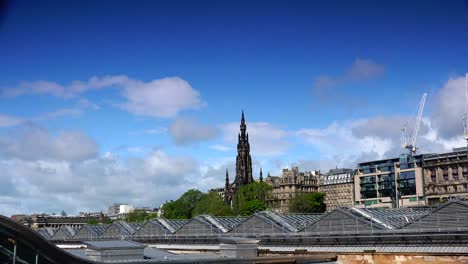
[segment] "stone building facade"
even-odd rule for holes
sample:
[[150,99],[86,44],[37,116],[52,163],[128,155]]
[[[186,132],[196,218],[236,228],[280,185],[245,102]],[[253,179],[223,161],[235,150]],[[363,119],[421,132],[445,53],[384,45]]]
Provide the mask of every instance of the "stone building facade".
[[326,175],[322,175],[320,178],[319,192],[325,193],[325,202],[327,211],[331,211],[339,207],[350,206],[354,206],[354,171],[351,169],[342,168],[340,169],[336,168],[329,171]]
[[298,193],[310,193],[318,191],[319,181],[319,171],[314,171],[300,172],[297,166],[290,169],[283,169],[281,177],[272,176],[268,174],[265,180],[265,182],[273,187],[272,196],[269,201],[269,206],[275,208],[278,212],[287,213],[289,210],[289,201]]
[[428,204],[432,204],[441,202],[455,198],[468,198],[468,149],[464,147],[462,148],[454,148],[452,152],[445,153],[424,155],[423,161],[424,181],[425,182],[424,187]]
[[50,227],[53,228],[58,228],[66,226],[76,228],[80,228],[85,225],[91,221],[96,221],[101,223],[110,219],[102,213],[102,212],[96,215],[78,216],[60,216],[43,214],[25,215],[20,217],[12,216],[12,219],[23,224],[24,225],[34,229]]

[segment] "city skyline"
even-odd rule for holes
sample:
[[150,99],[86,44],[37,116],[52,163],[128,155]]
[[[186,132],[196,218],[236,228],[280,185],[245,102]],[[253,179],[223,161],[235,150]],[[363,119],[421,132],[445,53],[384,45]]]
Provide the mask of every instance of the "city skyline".
[[465,1],[426,1],[401,4],[371,2],[289,3],[274,1],[264,4],[228,3],[176,1],[170,3],[142,2],[135,6],[105,2],[68,5],[44,1],[40,3],[16,1],[8,4],[0,16],[0,73],[0,214],[67,212],[74,215],[81,211],[99,211],[116,201],[132,203],[136,206],[158,206],[166,200],[174,199],[190,188],[205,190],[224,186],[226,167],[231,177],[235,176],[236,147],[241,111],[244,110],[250,139],[254,180],[262,167],[264,174],[280,175],[282,168],[296,164],[303,170],[320,170],[324,172],[336,167],[356,168],[357,162],[392,157],[408,151],[401,148],[401,127],[417,110],[421,95],[427,91],[428,96],[418,139],[419,153],[446,151],[464,145],[462,119],[464,110],[465,74],[468,70],[468,31],[468,9]]

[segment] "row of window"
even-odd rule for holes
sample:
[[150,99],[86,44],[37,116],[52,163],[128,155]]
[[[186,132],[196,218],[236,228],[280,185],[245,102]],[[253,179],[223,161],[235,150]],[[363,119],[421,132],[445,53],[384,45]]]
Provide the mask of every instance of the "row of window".
[[432,182],[437,182],[437,173],[438,171],[440,176],[441,174],[444,181],[448,181],[449,179],[449,173],[453,180],[460,180],[460,168],[462,172],[461,175],[464,179],[468,179],[468,167],[465,166],[461,167],[451,167],[433,168],[426,171]]

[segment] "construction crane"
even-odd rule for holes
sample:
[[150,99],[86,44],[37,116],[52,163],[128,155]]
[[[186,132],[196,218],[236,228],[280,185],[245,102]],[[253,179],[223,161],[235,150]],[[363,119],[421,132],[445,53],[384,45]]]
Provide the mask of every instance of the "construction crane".
[[466,80],[465,97],[465,107],[463,120],[464,130],[464,138],[467,142],[467,146],[468,144],[468,73],[466,73]]
[[408,149],[410,153],[411,154],[415,155],[417,150],[416,143],[417,135],[419,130],[420,124],[422,118],[422,114],[424,109],[425,101],[428,93],[424,93],[422,96],[419,106],[418,112],[412,136],[410,143],[408,140],[409,138],[407,132],[407,128],[408,122],[405,123],[402,129],[403,133],[403,142],[402,147]]

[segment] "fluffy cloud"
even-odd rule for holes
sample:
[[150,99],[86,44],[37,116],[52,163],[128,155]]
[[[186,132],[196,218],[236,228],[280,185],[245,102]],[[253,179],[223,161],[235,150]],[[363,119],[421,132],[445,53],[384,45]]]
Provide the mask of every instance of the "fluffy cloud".
[[[46,81],[22,82],[18,87],[10,88],[5,88],[0,91],[3,96],[14,97],[27,94],[34,95],[41,94],[64,98],[73,98],[91,90],[105,89],[114,87],[121,89],[122,94],[126,101],[117,105],[133,114],[142,116],[157,117],[172,117],[176,115],[181,111],[200,108],[205,104],[202,100],[198,91],[192,88],[188,82],[178,77],[164,78],[148,82],[132,79],[123,75],[114,76],[93,77],[86,81],[74,81],[68,85],[62,85],[55,82]],[[92,108],[98,108],[98,106],[82,99],[80,103],[83,107]]]
[[57,97],[68,98],[75,97],[89,90],[93,90],[116,86],[132,85],[135,81],[128,78],[127,76],[122,75],[120,76],[105,76],[100,78],[95,76],[84,82],[76,80],[65,86],[55,82],[42,80],[30,82],[21,82],[18,87],[2,89],[2,95],[10,97],[14,97],[24,95],[38,95],[42,94],[47,95],[51,95]]
[[[234,156],[224,157],[218,158],[214,160],[209,160],[201,165],[202,177],[199,181],[195,186],[202,190],[206,190],[212,188],[217,188],[225,186],[225,181],[226,169],[228,170],[230,183],[234,182],[236,175],[236,163],[235,165],[236,157]],[[254,157],[252,157],[253,177],[254,179],[258,179],[259,175],[259,171],[261,166],[259,161]],[[266,172],[264,169],[263,173],[264,173],[263,177],[266,177]]]
[[207,140],[214,138],[217,134],[217,129],[211,126],[198,124],[195,119],[187,118],[179,118],[174,121],[170,126],[168,130],[169,134],[177,146],[178,145],[187,145],[189,144]]
[[431,119],[435,127],[439,131],[439,136],[445,139],[449,139],[457,136],[462,138],[463,130],[462,120],[464,112],[465,99],[465,80],[464,76],[457,77],[450,78],[435,95],[434,103],[435,107],[432,112]]
[[0,127],[9,127],[18,125],[22,123],[23,121],[23,119],[17,117],[6,115],[0,114]]
[[[321,160],[306,160],[304,166],[312,168],[316,166],[330,168],[337,166],[344,166],[354,168],[356,163],[361,161],[392,157],[408,151],[402,148],[402,127],[406,123],[409,138],[413,134],[415,122],[415,117],[403,116],[377,116],[366,119],[352,120],[341,122],[335,122],[324,128],[309,128],[300,130],[295,134],[318,150],[321,156]],[[419,153],[430,153],[448,151],[455,147],[464,146],[462,121],[462,117],[464,112],[465,82],[464,76],[450,78],[429,100],[426,108],[416,141]],[[383,71],[376,68],[369,62],[355,62],[354,66],[346,74],[347,78],[367,78]],[[320,87],[331,86],[336,84],[337,79],[327,77],[320,80]],[[328,92],[326,96],[332,96]]]
[[98,152],[98,146],[94,141],[80,132],[76,131],[64,131],[60,132],[56,135],[52,135],[45,129],[32,124],[27,124],[17,128],[0,137],[0,157],[30,160],[42,159],[49,160],[81,160],[95,157]]
[[60,109],[55,111],[47,112],[43,114],[34,119],[37,120],[54,119],[63,117],[80,116],[84,113],[83,112],[81,109],[77,108],[63,108],[65,109]]
[[[265,178],[269,172],[271,176],[281,176],[283,168],[290,168],[296,166],[302,171],[306,171],[319,170],[323,173],[328,171],[329,169],[334,168],[338,165],[335,160],[327,159],[319,160],[307,159],[304,158],[296,160],[286,161],[279,159],[275,159],[269,160],[265,162],[268,166],[264,167],[263,173]],[[264,170],[268,167],[268,171]]]
[[228,171],[231,184],[235,178],[235,156],[232,157],[228,157],[220,158],[207,162],[201,166],[201,170],[203,176],[200,182],[205,186],[202,187],[214,188],[225,187],[225,182],[226,168]]
[[159,134],[167,132],[167,128],[159,127],[157,128],[153,128],[144,130],[143,132],[146,134]]
[[222,151],[229,151],[233,149],[231,148],[230,147],[218,144],[214,144],[216,145],[211,145],[210,148],[215,150]]
[[83,109],[99,110],[100,106],[86,99],[82,98],[83,99],[78,100],[78,102],[77,106],[82,109]]
[[383,157],[386,152],[391,148],[392,142],[390,139],[379,137],[381,136],[370,135],[363,137],[357,137],[352,134],[352,129],[366,121],[359,120],[341,123],[335,122],[325,128],[319,129],[302,129],[297,132],[297,135],[307,142],[315,147],[323,158],[334,161],[339,166],[350,166],[356,158],[358,156],[362,153],[367,153],[372,152],[377,154],[376,158]]
[[[322,160],[308,160],[300,161],[299,164],[303,163],[312,168],[316,166],[321,169],[329,169],[337,166],[341,166],[354,168],[356,163],[368,160],[372,160],[393,157],[397,156],[408,151],[402,148],[402,135],[401,128],[407,121],[409,117],[387,117],[379,116],[367,119],[353,120],[342,122],[334,122],[325,128],[313,129],[301,129],[295,134],[319,151]],[[449,151],[454,147],[464,146],[463,140],[447,140],[439,137],[437,129],[432,126],[430,119],[423,117],[416,143],[418,149],[418,153],[431,153],[436,152]],[[408,128],[408,134],[412,135],[414,122],[410,122]]]
[[382,75],[384,72],[384,66],[373,61],[374,60],[368,59],[363,59],[357,58],[348,70],[345,79],[358,80],[360,80],[372,78]]
[[[74,215],[80,211],[105,211],[109,205],[115,202],[128,202],[138,206],[158,206],[167,199],[174,199],[186,190],[193,187],[200,177],[199,164],[193,159],[186,157],[171,156],[161,150],[156,150],[149,153],[144,157],[125,160],[112,154],[108,153],[100,157],[79,161],[38,160],[32,161],[14,159],[0,160],[0,165],[2,185],[0,199],[0,214],[9,215],[16,213],[51,212],[59,213],[62,209]],[[8,187],[9,191],[3,190]]]
[[357,58],[349,68],[341,75],[332,77],[334,76],[323,75],[319,76],[315,79],[313,87],[313,91],[319,91],[325,88],[333,86],[351,81],[357,81],[369,79],[377,77],[384,73],[384,66],[370,59],[363,59]]
[[[249,122],[247,125],[247,132],[249,135],[249,141],[251,145],[251,151],[252,155],[265,156],[271,156],[280,155],[286,153],[290,146],[286,139],[288,132],[267,122]],[[237,143],[239,128],[239,122],[230,122],[232,123],[225,124],[221,126],[223,133],[224,140],[229,143],[233,144]]]
[[367,99],[361,95],[357,95],[358,93],[348,91],[349,84],[367,80],[378,77],[384,73],[384,66],[375,62],[370,59],[361,59],[357,58],[350,67],[344,71],[341,75],[334,76],[322,75],[316,77],[312,85],[311,94],[314,101],[314,104],[325,105],[329,104],[344,107],[351,111],[355,110],[357,106],[365,106],[367,103]]
[[139,83],[135,85],[128,86],[124,92],[124,96],[128,101],[122,105],[123,108],[134,114],[138,115],[156,117],[170,117],[174,116],[180,111],[188,109],[197,109],[204,104],[201,99],[199,93],[190,86],[185,80],[176,77],[174,78],[166,78],[146,83]]
[[[411,137],[414,131],[415,121],[416,117],[400,116],[392,116],[388,117],[382,116],[377,116],[368,119],[364,119],[356,122],[355,121],[352,127],[352,135],[358,138],[362,138],[368,136],[375,136],[383,138],[389,138],[395,141],[400,140],[402,143],[403,137],[402,130],[404,125],[407,131],[408,137]],[[433,130],[430,123],[428,119],[424,119],[421,123],[419,129],[419,137],[427,134]]]
[[[171,155],[161,149],[155,149],[138,157],[118,156],[119,151],[97,155],[97,145],[84,134],[74,131],[63,131],[55,135],[40,127],[29,124],[15,129],[0,138],[0,214],[7,215],[19,213],[59,213],[62,209],[72,215],[82,211],[105,211],[110,204],[117,202],[127,202],[137,206],[160,206],[164,201],[177,198],[188,189],[195,188],[205,191],[212,188],[223,186],[226,166],[234,173],[234,157],[228,157],[202,163],[188,156]],[[121,148],[131,149],[125,146]]]

